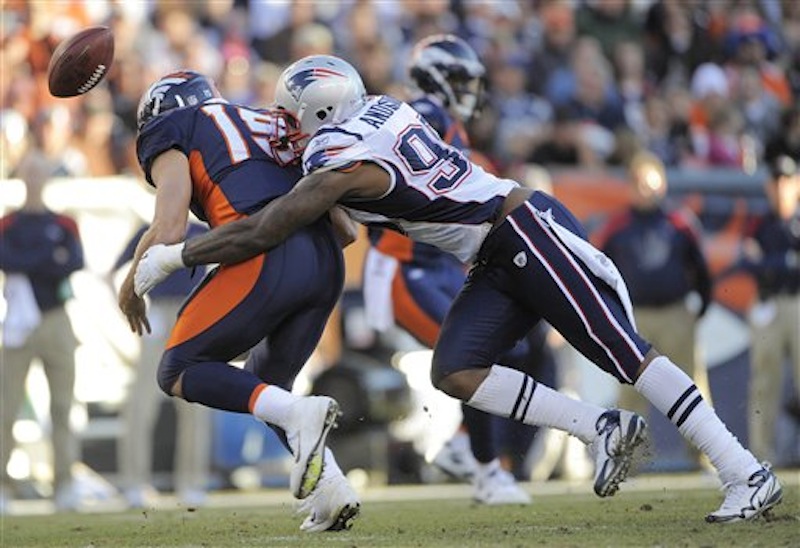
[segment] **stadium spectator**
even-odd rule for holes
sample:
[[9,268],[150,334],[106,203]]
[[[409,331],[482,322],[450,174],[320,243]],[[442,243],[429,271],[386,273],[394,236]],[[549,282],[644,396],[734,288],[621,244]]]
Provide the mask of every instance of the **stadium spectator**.
[[800,163],[800,105],[795,106],[784,110],[781,115],[781,122],[779,130],[766,145],[764,156],[768,163],[780,155],[786,155]]
[[692,126],[691,122],[692,118],[693,105],[692,96],[689,90],[679,85],[672,85],[663,90],[663,94],[668,106],[670,122],[669,137],[677,152],[677,165],[688,166],[697,164],[696,157],[694,153]]
[[661,94],[653,94],[646,99],[644,105],[644,126],[638,136],[641,146],[656,155],[665,165],[672,166],[680,164],[682,153],[680,146],[673,133],[673,129],[670,106]]
[[[123,495],[131,508],[145,508],[156,502],[158,491],[153,482],[152,467],[154,452],[154,436],[157,418],[161,409],[160,402],[164,397],[154,381],[160,357],[166,346],[171,329],[185,300],[203,276],[187,270],[174,273],[150,293],[148,313],[152,332],[142,335],[137,362],[133,366],[133,381],[128,390],[122,414],[123,426],[117,453]],[[212,424],[208,408],[179,399],[174,399],[176,415],[176,440],[173,467],[173,488],[179,498],[188,508],[204,505],[209,482]],[[149,226],[145,225],[134,234],[116,260],[111,273],[119,271],[133,259],[136,246]],[[185,237],[192,237],[205,232],[205,228],[191,221]]]
[[758,146],[758,157],[762,159],[765,145],[777,136],[781,120],[782,106],[776,97],[764,89],[762,80],[758,71],[755,67],[744,67],[740,72],[738,85],[733,102],[737,109],[742,115],[744,123],[743,133],[754,139]]
[[538,13],[539,22],[542,31],[541,43],[530,57],[530,65],[527,72],[528,76],[528,90],[537,95],[542,96],[546,93],[545,85],[550,79],[552,74],[560,68],[569,64],[572,50],[575,44],[576,36],[573,7],[570,3],[564,0],[552,0],[543,4]]
[[[596,237],[597,246],[617,265],[627,285],[634,307],[634,315],[638,331],[662,353],[668,355],[680,365],[710,402],[710,392],[704,366],[699,356],[696,333],[699,318],[703,316],[712,299],[712,280],[702,248],[699,222],[689,210],[668,205],[665,200],[668,187],[667,175],[663,163],[650,152],[638,152],[628,162],[627,171],[632,197],[631,207],[612,217]],[[618,406],[646,416],[650,404],[629,386],[622,386]]]
[[256,61],[253,70],[253,80],[254,94],[252,104],[258,107],[265,107],[273,103],[276,84],[281,72],[281,68],[273,63],[262,61]]
[[725,52],[728,58],[725,66],[731,89],[736,90],[740,84],[742,70],[747,67],[752,67],[757,70],[761,78],[764,89],[773,95],[784,106],[789,106],[792,102],[792,92],[783,69],[772,61],[778,54],[781,47],[777,36],[753,6],[744,5],[731,14],[731,25],[725,37]]
[[745,265],[758,281],[758,300],[751,309],[749,316],[751,327],[751,363],[749,413],[749,429],[750,445],[767,458],[777,462],[775,434],[783,383],[783,366],[786,359],[791,363],[796,388],[800,386],[800,338],[797,333],[800,322],[800,173],[796,159],[781,154],[770,161],[770,174],[765,183],[765,189],[770,205],[770,213],[749,228],[745,248]]
[[644,51],[640,43],[629,41],[623,41],[617,44],[614,57],[612,61],[615,84],[621,99],[626,125],[637,133],[642,132],[645,126],[644,113],[644,103],[647,96],[651,91],[646,79],[644,60]]
[[5,511],[7,502],[13,495],[7,467],[14,445],[13,427],[26,395],[26,380],[33,360],[40,359],[47,380],[50,394],[50,439],[52,447],[52,475],[53,501],[57,511],[71,511],[79,508],[80,498],[73,479],[73,467],[78,455],[78,439],[70,421],[74,399],[76,338],[65,305],[72,296],[70,275],[84,266],[83,250],[76,222],[71,217],[51,211],[43,200],[44,187],[59,168],[58,164],[34,146],[23,157],[12,174],[25,182],[27,193],[23,207],[0,219],[0,268],[5,274],[4,292],[8,307],[3,329],[2,359],[0,369],[2,377],[0,401],[2,485],[0,489],[0,510]]
[[607,59],[612,59],[618,43],[628,40],[640,41],[643,30],[641,23],[632,8],[629,0],[585,0],[576,11],[575,16],[578,35],[583,36],[590,36],[598,40]]
[[751,143],[743,139],[744,120],[741,112],[736,109],[733,104],[726,104],[711,115],[708,125],[707,142],[708,149],[704,159],[711,166],[735,168],[744,168],[746,150],[745,145]]
[[90,174],[87,156],[78,149],[74,123],[76,118],[73,112],[63,105],[57,105],[39,111],[30,127],[34,145],[56,169],[53,175],[85,176]]
[[604,57],[598,41],[590,37],[582,37],[576,40],[570,52],[569,62],[560,66],[550,73],[544,85],[544,96],[553,106],[558,106],[568,101],[575,93],[577,77],[577,73],[590,67],[609,63],[608,59]]
[[525,87],[526,81],[525,65],[521,61],[517,62],[510,61],[490,72],[493,85],[493,94],[491,104],[496,115],[495,143],[492,154],[501,161],[509,163],[523,160],[532,148],[544,137],[548,122],[552,117],[552,108],[546,101],[528,92]]
[[8,109],[0,112],[0,159],[0,178],[10,178],[11,171],[19,162],[26,152],[29,146],[30,137],[28,124],[24,116],[17,111],[12,109]]
[[[613,150],[613,133],[623,127],[627,127],[623,105],[618,89],[614,81],[611,62],[602,57],[597,57],[593,62],[590,56],[575,65],[574,79],[575,85],[572,94],[567,96],[563,104],[574,112],[585,125],[590,125],[594,127],[594,133],[599,136],[604,134],[612,141],[610,145]],[[602,143],[598,137],[597,142],[591,143],[598,153],[604,156],[609,155],[608,145]]]
[[318,23],[308,23],[298,28],[292,37],[290,42],[291,54],[291,59],[298,59],[309,55],[322,54],[332,54],[334,50],[334,38],[332,32],[326,27]]
[[583,126],[575,113],[566,106],[556,107],[550,130],[542,138],[540,143],[534,147],[526,159],[527,162],[541,165],[547,167],[565,166],[586,167],[599,166],[602,162],[592,147],[589,146]]
[[785,15],[782,20],[782,35],[785,41],[786,47],[785,59],[787,80],[792,91],[792,94],[795,100],[800,96],[800,3],[794,2],[790,0],[785,0],[783,4],[783,12]]
[[716,24],[716,19],[707,12],[708,7],[704,3],[697,0],[688,0],[677,2],[666,0],[655,0],[648,8],[643,22],[646,65],[649,79],[659,86],[684,85],[698,66],[704,62],[718,59],[719,38],[710,28]]
[[93,177],[102,177],[113,176],[126,171],[129,165],[129,159],[127,155],[133,141],[132,136],[118,116],[114,113],[111,92],[105,87],[101,87],[91,94],[81,104],[76,117],[74,143],[77,149],[86,158],[87,172]]
[[251,46],[261,60],[268,61],[283,65],[292,60],[292,51],[291,46],[292,38],[297,31],[305,25],[313,23],[321,10],[321,5],[310,2],[248,2],[248,20],[250,24],[249,32],[251,39]]
[[729,106],[730,89],[728,81],[723,68],[717,64],[708,62],[699,66],[693,74],[690,87],[692,98],[691,108],[689,116],[689,123],[692,142],[692,149],[695,156],[704,162],[708,160],[710,149],[710,121]]

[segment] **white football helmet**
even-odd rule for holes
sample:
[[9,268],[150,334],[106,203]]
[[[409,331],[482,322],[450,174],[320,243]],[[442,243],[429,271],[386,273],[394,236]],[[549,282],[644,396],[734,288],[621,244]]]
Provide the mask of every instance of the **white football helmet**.
[[278,81],[275,98],[275,106],[286,110],[293,114],[300,122],[300,130],[311,137],[324,124],[341,122],[366,103],[366,91],[359,73],[349,63],[335,56],[323,55],[314,55],[300,59],[285,69]]

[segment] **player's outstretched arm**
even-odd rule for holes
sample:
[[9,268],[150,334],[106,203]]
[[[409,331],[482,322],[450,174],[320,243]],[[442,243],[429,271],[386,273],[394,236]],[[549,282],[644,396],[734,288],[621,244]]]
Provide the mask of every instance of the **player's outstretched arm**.
[[187,241],[182,253],[183,262],[187,266],[212,263],[234,263],[243,261],[266,251],[282,242],[296,230],[313,222],[345,198],[373,198],[381,195],[389,188],[390,180],[387,171],[370,164],[365,164],[356,170],[347,172],[328,171],[314,173],[305,177],[287,194],[273,201],[251,217],[233,222]]
[[347,212],[341,206],[335,206],[329,212],[335,234],[340,245],[343,249],[355,242],[358,236],[358,223],[351,218]]
[[345,173],[332,171],[312,174],[301,179],[291,192],[273,201],[257,213],[247,218],[235,221],[182,243],[168,246],[159,245],[151,247],[142,257],[137,266],[135,276],[135,290],[137,295],[143,295],[169,273],[182,267],[215,263],[232,264],[249,259],[279,244],[296,230],[314,221],[333,207],[342,198],[376,198],[386,193],[391,186],[391,178],[385,170],[371,164],[365,164],[356,170]]
[[279,244],[298,229],[313,222],[334,206],[345,190],[341,185],[331,184],[332,177],[327,173],[316,173],[303,178],[289,193],[273,201],[252,216],[224,225],[196,238],[187,241],[182,253],[183,262],[187,266],[212,263],[221,263],[228,264],[241,262],[262,253]]

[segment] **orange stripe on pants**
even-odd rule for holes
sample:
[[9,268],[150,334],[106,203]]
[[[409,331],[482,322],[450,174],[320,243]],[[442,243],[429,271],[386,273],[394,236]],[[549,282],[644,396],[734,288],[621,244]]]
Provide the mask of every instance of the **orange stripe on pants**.
[[169,338],[166,348],[170,349],[198,335],[221,320],[246,298],[253,289],[259,277],[265,258],[264,254],[239,264],[221,266],[214,276],[193,295],[180,314]]
[[441,327],[438,322],[426,313],[417,303],[409,291],[402,274],[402,264],[395,274],[392,284],[392,298],[396,322],[405,329],[424,345],[433,349]]

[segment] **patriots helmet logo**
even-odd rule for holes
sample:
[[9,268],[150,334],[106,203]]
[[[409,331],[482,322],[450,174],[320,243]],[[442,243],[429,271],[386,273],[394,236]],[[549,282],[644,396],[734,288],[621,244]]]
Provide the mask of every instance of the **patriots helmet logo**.
[[286,80],[286,85],[290,94],[291,94],[295,101],[299,101],[300,97],[305,89],[311,84],[317,81],[327,78],[346,78],[345,74],[328,68],[320,67],[315,67],[299,71]]

